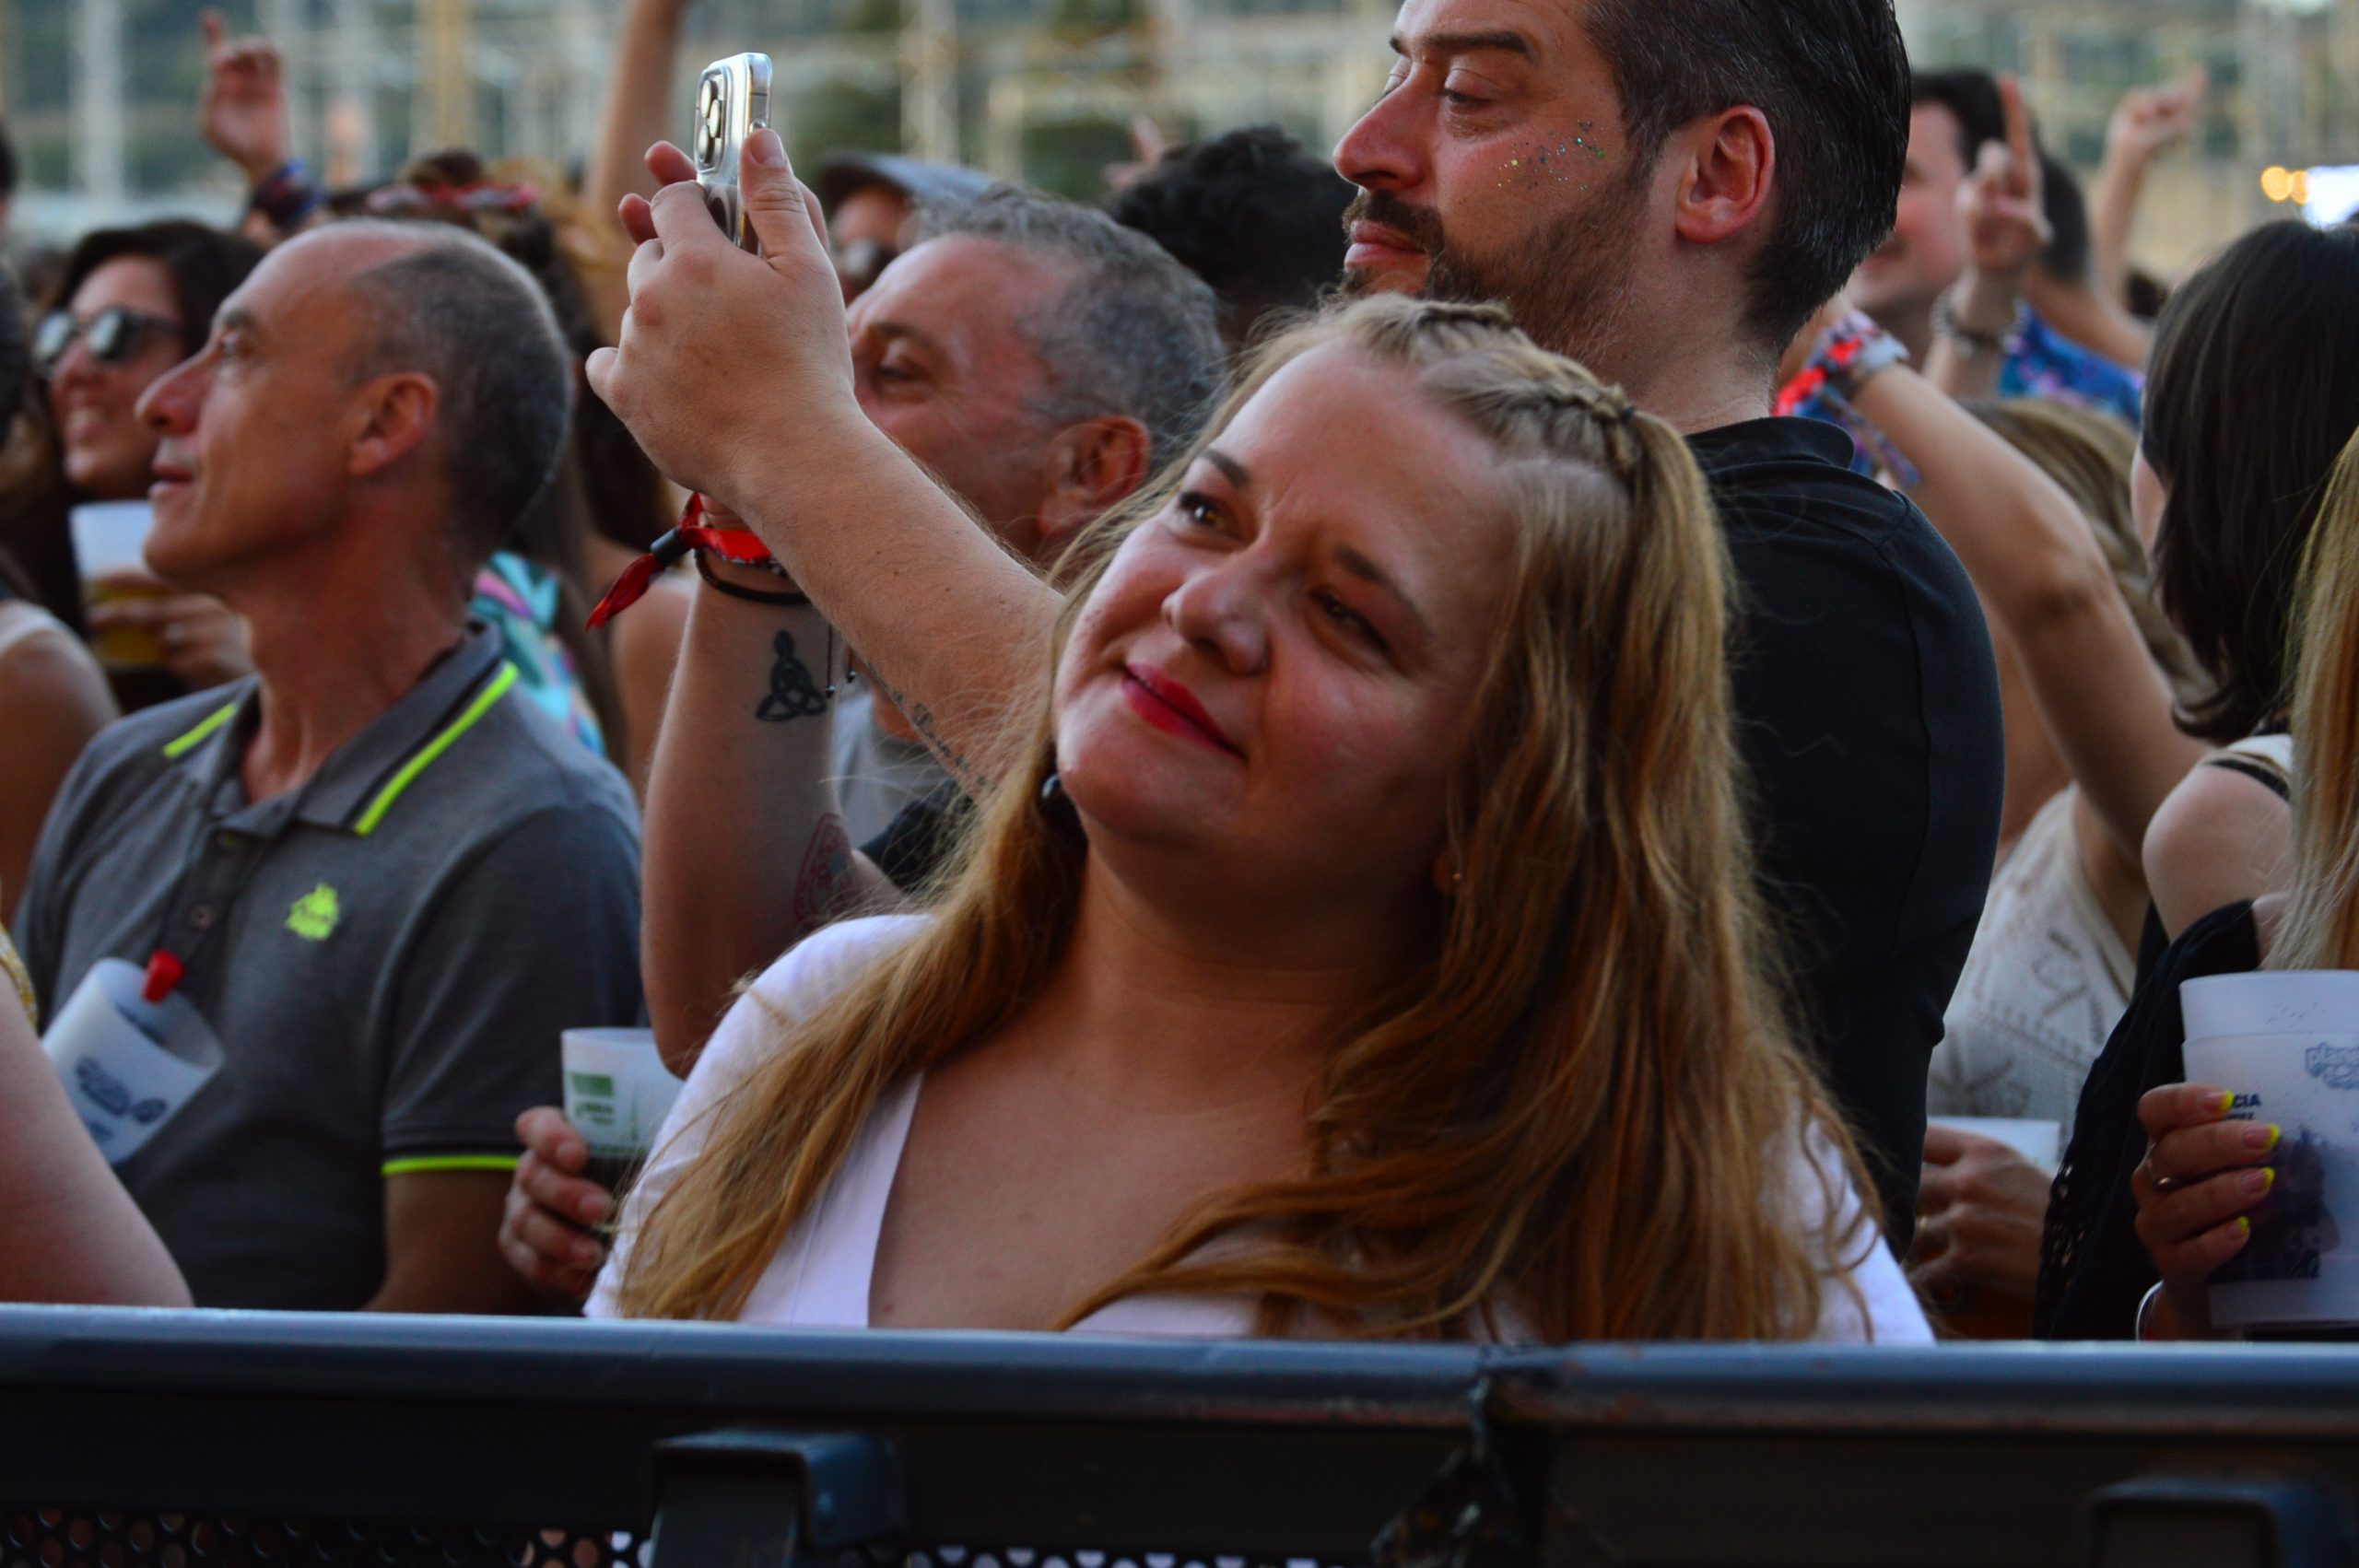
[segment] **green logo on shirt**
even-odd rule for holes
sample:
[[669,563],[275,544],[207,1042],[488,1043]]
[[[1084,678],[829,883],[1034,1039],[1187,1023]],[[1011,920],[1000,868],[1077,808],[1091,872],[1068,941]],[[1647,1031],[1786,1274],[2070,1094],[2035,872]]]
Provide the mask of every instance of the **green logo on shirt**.
[[340,920],[340,906],[337,893],[323,882],[294,903],[287,920],[287,929],[298,937],[312,942],[323,942],[332,935]]

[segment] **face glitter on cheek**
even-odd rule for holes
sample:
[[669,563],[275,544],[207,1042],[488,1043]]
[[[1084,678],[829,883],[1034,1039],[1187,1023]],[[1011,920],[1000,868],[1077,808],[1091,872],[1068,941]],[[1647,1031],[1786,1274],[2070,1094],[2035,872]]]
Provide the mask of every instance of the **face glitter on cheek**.
[[1552,149],[1543,146],[1508,160],[1498,170],[1500,177],[1494,188],[1505,190],[1516,180],[1527,175],[1536,178],[1552,178],[1557,183],[1567,183],[1570,178],[1560,167],[1551,168],[1567,155],[1567,147],[1561,143]]

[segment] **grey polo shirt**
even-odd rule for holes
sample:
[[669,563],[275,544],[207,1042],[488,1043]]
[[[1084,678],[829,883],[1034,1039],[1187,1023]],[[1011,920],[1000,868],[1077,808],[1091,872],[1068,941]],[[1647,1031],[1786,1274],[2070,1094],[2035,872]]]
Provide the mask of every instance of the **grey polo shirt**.
[[513,1167],[517,1113],[558,1099],[560,1030],[640,1022],[638,826],[627,783],[519,693],[496,634],[478,626],[405,696],[334,755],[307,789],[251,803],[238,768],[259,712],[254,681],[145,710],[97,738],[71,774],[44,828],[16,930],[46,1016],[53,1017],[101,956],[144,965],[160,944],[187,958],[182,992],[215,1027],[225,1064],[118,1172],[205,1305],[330,1310],[361,1306],[383,1283],[385,1178],[413,1171]]

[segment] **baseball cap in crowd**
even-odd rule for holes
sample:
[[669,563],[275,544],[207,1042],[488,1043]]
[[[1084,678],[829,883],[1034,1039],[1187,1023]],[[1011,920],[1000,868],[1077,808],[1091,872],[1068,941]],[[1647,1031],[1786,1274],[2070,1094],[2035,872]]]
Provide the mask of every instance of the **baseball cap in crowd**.
[[[839,151],[822,157],[813,184],[829,221],[837,268],[847,303],[865,291],[899,253],[899,237],[910,211],[926,205],[956,205],[975,197],[993,184],[988,176],[969,169],[882,153]],[[842,219],[843,203],[863,191],[883,192],[900,204],[892,216],[874,213],[848,229]]]
[[989,175],[971,169],[885,153],[839,150],[825,155],[818,163],[813,183],[824,207],[832,209],[856,190],[882,185],[917,204],[938,201],[962,201],[979,195],[993,182]]

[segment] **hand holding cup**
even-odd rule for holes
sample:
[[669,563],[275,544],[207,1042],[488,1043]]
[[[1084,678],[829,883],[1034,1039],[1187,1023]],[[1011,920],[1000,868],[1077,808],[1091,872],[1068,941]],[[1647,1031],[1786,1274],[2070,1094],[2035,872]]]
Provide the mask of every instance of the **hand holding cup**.
[[210,689],[253,673],[245,621],[219,601],[206,595],[176,590],[137,568],[122,568],[99,575],[87,616],[93,637],[102,648],[125,646],[153,652],[154,658],[132,662],[159,663],[193,690]]
[[2230,1118],[2235,1097],[2225,1089],[2211,1084],[2177,1083],[2152,1089],[2140,1100],[2138,1117],[2151,1142],[2148,1153],[2133,1174],[2131,1187],[2137,1207],[2136,1232],[2162,1276],[2163,1291],[2154,1325],[2159,1338],[2204,1338],[2212,1331],[2207,1285],[2213,1273],[2245,1248],[2252,1234],[2255,1213],[2265,1202],[2277,1176],[2270,1161],[2283,1136],[2277,1125]]
[[614,1215],[616,1200],[612,1192],[581,1176],[591,1159],[588,1143],[555,1106],[527,1109],[518,1119],[515,1131],[525,1147],[507,1199],[499,1237],[500,1250],[511,1268],[538,1292],[553,1298],[579,1301],[589,1295],[606,1249],[593,1229]]

